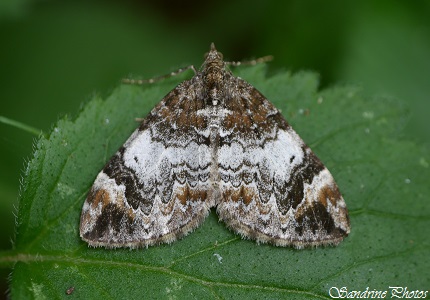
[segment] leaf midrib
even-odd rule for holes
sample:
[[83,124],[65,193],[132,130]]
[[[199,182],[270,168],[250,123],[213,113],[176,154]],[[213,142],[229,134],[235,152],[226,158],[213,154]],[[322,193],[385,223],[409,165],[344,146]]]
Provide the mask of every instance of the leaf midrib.
[[[75,265],[83,265],[119,267],[123,269],[128,269],[132,268],[142,270],[140,271],[155,272],[171,276],[175,276],[182,279],[199,284],[208,288],[219,287],[224,287],[240,289],[248,289],[286,293],[291,294],[298,294],[311,296],[320,299],[330,299],[329,297],[316,293],[303,290],[278,287],[279,286],[272,286],[252,284],[234,283],[219,282],[206,280],[172,270],[170,267],[158,266],[151,266],[133,263],[101,259],[95,259],[79,258],[61,255],[26,254],[12,251],[10,256],[0,256],[0,263],[6,261],[12,262],[13,261],[17,262],[18,261],[26,263],[36,262],[55,263],[69,263]],[[200,253],[204,251],[199,251]]]
[[[94,265],[117,267],[125,269],[134,268],[142,271],[155,272],[177,277],[188,281],[196,283],[209,288],[218,287],[223,287],[245,289],[253,289],[265,291],[282,292],[282,293],[306,295],[321,299],[330,299],[330,297],[306,290],[292,289],[275,286],[260,285],[254,284],[232,283],[209,281],[172,270],[172,266],[178,262],[188,258],[213,249],[213,247],[209,247],[186,256],[174,261],[167,266],[151,266],[129,262],[118,261],[99,259],[78,258],[69,256],[59,255],[54,255],[32,254],[8,251],[2,253],[10,255],[0,255],[0,262],[16,262],[18,261],[26,263],[34,262],[65,263],[71,263],[74,265]],[[330,275],[312,286],[309,290],[315,290],[325,282],[337,277],[347,271],[355,267],[382,260],[409,255],[413,252],[429,249],[424,245],[417,245],[402,251],[378,256],[353,262],[337,272]],[[230,243],[238,239],[231,239],[221,244],[218,244],[217,247]]]

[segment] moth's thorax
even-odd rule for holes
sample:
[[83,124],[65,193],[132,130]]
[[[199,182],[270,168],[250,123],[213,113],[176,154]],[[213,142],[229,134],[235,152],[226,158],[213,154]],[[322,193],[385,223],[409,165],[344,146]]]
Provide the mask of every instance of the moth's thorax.
[[203,65],[201,70],[201,74],[207,98],[207,104],[218,105],[221,100],[225,97],[224,93],[225,89],[225,77],[229,74],[225,67],[225,62],[223,61],[222,54],[218,52],[213,48],[207,55],[206,59]]

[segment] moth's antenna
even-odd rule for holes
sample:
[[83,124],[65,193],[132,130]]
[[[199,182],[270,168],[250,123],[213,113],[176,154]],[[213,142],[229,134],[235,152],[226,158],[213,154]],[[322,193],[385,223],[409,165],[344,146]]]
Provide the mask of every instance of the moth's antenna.
[[235,66],[250,65],[254,65],[271,61],[275,58],[271,55],[269,55],[267,56],[261,57],[253,60],[245,61],[227,62],[224,63],[227,65]]
[[134,79],[126,78],[122,79],[122,83],[127,84],[140,85],[147,84],[151,84],[168,78],[182,73],[190,69],[192,69],[196,75],[197,71],[194,66],[195,65],[189,65],[191,66],[184,67],[165,75],[148,79]]

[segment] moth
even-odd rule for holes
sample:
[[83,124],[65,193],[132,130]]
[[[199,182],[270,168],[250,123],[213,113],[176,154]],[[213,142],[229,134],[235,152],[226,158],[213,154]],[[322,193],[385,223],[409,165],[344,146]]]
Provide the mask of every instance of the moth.
[[323,245],[337,245],[350,233],[350,224],[347,207],[338,187],[329,171],[292,128],[277,109],[254,87],[241,78],[235,77],[228,68],[229,63],[224,62],[222,54],[212,44],[203,64],[195,74],[192,78],[181,83],[166,95],[153,109],[98,175],[84,203],[80,221],[80,237],[91,246],[134,248],[172,242],[186,235],[200,225],[213,207],[222,221],[233,231],[244,237],[262,243],[299,248]]

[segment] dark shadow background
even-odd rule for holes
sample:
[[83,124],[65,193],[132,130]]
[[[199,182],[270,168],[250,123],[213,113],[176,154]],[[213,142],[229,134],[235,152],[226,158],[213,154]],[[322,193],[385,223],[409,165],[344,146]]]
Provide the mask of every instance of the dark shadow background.
[[[376,93],[389,94],[402,99],[408,104],[411,116],[403,137],[417,142],[427,147],[430,145],[428,120],[430,88],[430,1],[371,0],[353,1],[336,0],[330,1],[260,1],[256,0],[220,1],[50,1],[4,0],[0,2],[0,115],[28,124],[49,133],[57,119],[65,115],[76,116],[80,108],[95,94],[105,97],[119,84],[120,79],[131,74],[145,78],[150,78],[190,64],[200,65],[212,41],[223,54],[226,60],[243,60],[271,54],[276,58],[270,65],[270,72],[282,70],[312,70],[320,73],[321,88],[348,83],[362,86],[368,96]],[[17,204],[19,185],[26,162],[30,159],[35,136],[0,122],[0,250],[10,249],[14,230],[14,208]],[[9,270],[0,270],[1,290],[6,291]]]

